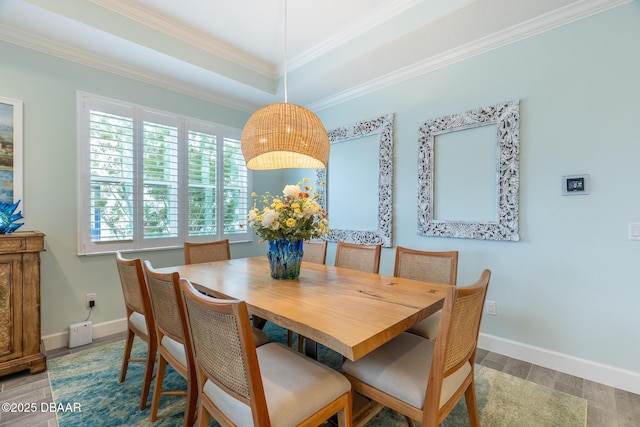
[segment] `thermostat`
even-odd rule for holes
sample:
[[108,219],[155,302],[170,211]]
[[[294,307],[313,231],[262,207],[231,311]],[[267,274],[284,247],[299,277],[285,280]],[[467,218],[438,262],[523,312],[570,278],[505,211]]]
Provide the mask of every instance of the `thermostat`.
[[589,194],[590,190],[590,186],[589,181],[590,176],[588,174],[580,175],[562,176],[562,195],[584,195]]

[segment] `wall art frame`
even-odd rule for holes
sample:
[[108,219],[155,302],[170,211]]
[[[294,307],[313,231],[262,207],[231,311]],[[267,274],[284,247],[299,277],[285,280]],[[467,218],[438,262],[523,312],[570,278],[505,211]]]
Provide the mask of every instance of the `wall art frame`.
[[[330,224],[331,231],[324,239],[335,242],[339,241],[367,245],[380,244],[384,247],[392,247],[393,179],[393,146],[394,114],[386,114],[372,119],[354,123],[332,130],[328,132],[330,143],[335,144],[354,139],[378,135],[378,199],[377,228],[368,230],[340,229],[333,229]],[[328,194],[331,190],[328,184],[327,175],[330,171],[330,165],[325,169],[317,169],[317,182],[327,183],[325,186],[320,186],[319,195],[319,202],[329,213],[330,220],[332,207],[328,205]]]
[[22,159],[23,149],[23,101],[4,97],[0,97],[0,202],[12,204],[22,200],[22,207],[24,203],[23,198],[23,163]]
[[[418,128],[419,155],[418,160],[418,223],[417,234],[426,236],[462,238],[489,240],[519,241],[519,235],[519,100],[511,101],[441,117],[419,123]],[[496,219],[485,221],[465,221],[453,219],[434,219],[434,157],[435,137],[441,134],[478,127],[487,125],[497,125],[496,146],[497,164],[496,177],[497,186],[496,193]]]

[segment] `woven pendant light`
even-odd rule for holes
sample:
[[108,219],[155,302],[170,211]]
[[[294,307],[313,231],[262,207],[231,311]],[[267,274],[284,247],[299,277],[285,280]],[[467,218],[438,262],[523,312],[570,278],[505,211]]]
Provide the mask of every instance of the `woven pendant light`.
[[319,118],[312,112],[300,106],[284,102],[267,105],[257,110],[250,118],[242,132],[241,139],[242,151],[248,168],[261,170],[270,169],[295,168],[325,168],[328,161],[330,144],[327,133]]
[[286,39],[287,5],[285,0],[285,43],[284,82],[285,102],[271,104],[259,109],[250,117],[241,134],[241,147],[246,164],[249,169],[261,170],[291,168],[325,168],[329,159],[330,144],[327,132],[319,118],[312,112],[298,105],[287,103]]

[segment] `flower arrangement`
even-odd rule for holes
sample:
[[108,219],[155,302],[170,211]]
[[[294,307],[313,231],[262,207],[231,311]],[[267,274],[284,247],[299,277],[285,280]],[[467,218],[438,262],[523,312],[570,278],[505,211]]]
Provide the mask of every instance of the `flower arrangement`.
[[[306,177],[296,185],[285,185],[282,196],[274,196],[269,193],[259,196],[253,193],[254,205],[247,214],[248,223],[262,239],[272,241],[280,239],[286,239],[292,241],[307,240],[320,237],[329,233],[327,214],[317,201],[320,195],[314,192],[313,186],[309,185],[309,181]],[[259,199],[264,205],[260,208],[256,205]]]

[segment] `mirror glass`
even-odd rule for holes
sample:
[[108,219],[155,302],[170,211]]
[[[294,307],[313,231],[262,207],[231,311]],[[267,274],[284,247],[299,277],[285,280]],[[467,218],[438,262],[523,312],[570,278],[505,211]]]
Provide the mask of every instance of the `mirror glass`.
[[[327,183],[329,190],[327,194],[327,208],[330,213],[331,228],[340,229],[356,229],[374,230],[378,227],[378,136],[368,136],[355,139],[340,141],[332,144],[329,162],[329,170],[327,176]],[[345,203],[346,200],[355,202],[353,191],[354,187],[358,188],[357,205],[371,208],[359,209],[355,215],[352,203]],[[357,159],[358,166],[354,168],[354,159]]]
[[[456,219],[464,221],[497,221],[496,202],[496,191],[497,185],[495,172],[497,159],[495,138],[497,125],[488,125],[479,127],[440,134],[434,138],[434,207],[434,220]],[[475,160],[461,167],[460,159],[461,153]]]

